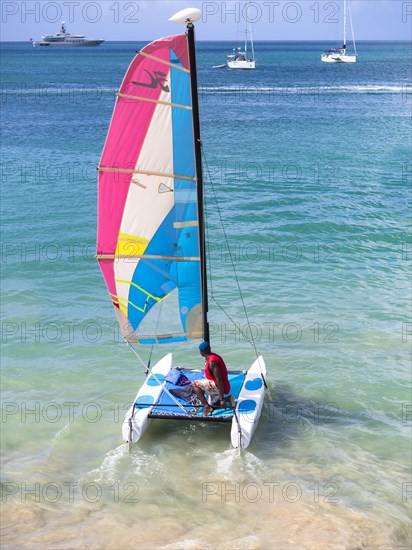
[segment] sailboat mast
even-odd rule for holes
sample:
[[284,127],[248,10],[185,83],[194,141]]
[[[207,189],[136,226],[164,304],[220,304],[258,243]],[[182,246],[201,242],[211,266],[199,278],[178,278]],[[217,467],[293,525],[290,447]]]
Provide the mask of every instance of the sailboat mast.
[[344,4],[343,8],[344,14],[344,36],[343,45],[343,49],[346,50],[346,0],[344,0]]
[[203,331],[203,340],[210,343],[210,336],[208,318],[208,301],[207,282],[206,259],[205,227],[204,218],[203,183],[203,176],[202,167],[199,110],[197,80],[197,76],[195,50],[194,27],[193,22],[187,23],[187,29],[191,85],[192,110],[194,133],[194,143],[197,183],[198,214],[199,234],[199,241],[201,276],[202,319]]
[[[249,2],[246,9],[246,15],[247,19],[246,26],[246,42],[247,44],[248,31],[249,33],[250,41],[251,45],[252,57],[253,62],[255,58],[254,49],[253,39],[252,32],[252,27],[251,23],[247,10],[250,6],[250,2]],[[245,52],[246,50],[246,45],[245,47]]]
[[252,29],[251,23],[249,21],[250,38],[251,43],[252,59],[253,60],[255,60],[254,46],[253,42]]

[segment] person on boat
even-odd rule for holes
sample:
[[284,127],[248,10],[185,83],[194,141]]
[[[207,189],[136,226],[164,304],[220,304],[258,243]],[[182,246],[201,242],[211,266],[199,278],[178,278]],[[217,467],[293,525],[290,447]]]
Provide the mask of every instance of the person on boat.
[[[228,375],[227,368],[222,358],[217,353],[212,353],[209,342],[202,342],[199,346],[200,353],[205,359],[205,377],[199,380],[195,380],[192,384],[194,391],[201,402],[204,406],[204,411],[203,416],[205,416],[214,410],[214,404],[218,402],[221,408],[226,408],[226,403],[229,403],[234,409],[234,397],[230,393],[230,383],[228,379]],[[209,396],[207,401],[205,395]]]

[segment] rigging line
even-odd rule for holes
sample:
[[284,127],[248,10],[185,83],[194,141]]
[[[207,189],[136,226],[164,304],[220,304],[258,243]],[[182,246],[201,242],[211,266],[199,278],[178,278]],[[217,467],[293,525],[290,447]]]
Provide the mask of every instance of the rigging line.
[[[133,418],[135,414],[136,410],[134,407],[131,415],[129,419],[129,442],[128,440],[129,448],[129,452],[131,452],[132,444],[133,419]],[[146,377],[147,375],[149,370],[150,370],[148,366],[146,366],[146,365],[140,356],[133,347],[127,340],[128,339],[124,338],[125,343],[130,347],[137,357],[142,364],[146,371]]]
[[239,331],[245,339],[249,344],[253,345],[252,341],[251,341],[247,335],[240,327],[231,317],[227,312],[219,303],[215,298],[211,298],[232,323]]
[[[155,331],[154,333],[157,335],[158,333],[157,331],[159,323],[161,313],[163,305],[163,300],[160,304],[159,311],[156,324]],[[153,351],[155,344],[153,344],[152,343],[147,367],[146,376],[150,368],[150,364]]]
[[128,346],[131,347],[131,348],[143,366],[144,367],[146,368],[146,364],[134,348],[127,340],[125,337],[125,341]]
[[[232,323],[238,330],[249,344],[253,346],[255,340],[251,341],[243,330],[235,322],[229,315],[225,309],[221,306],[215,298],[213,298],[213,300],[216,304],[228,318]],[[272,400],[270,393],[270,391],[265,377],[261,371],[261,377],[263,381],[264,385],[268,392],[270,401]],[[252,336],[252,332],[250,329],[251,334]]]
[[[209,284],[210,295],[210,299],[213,299],[213,279],[211,265],[211,258],[209,254],[208,260],[210,260],[206,262],[206,267],[208,272],[207,277]],[[207,214],[207,210],[208,209],[204,208],[205,232],[205,237],[207,242],[209,242],[209,228]]]
[[151,359],[154,347],[154,344],[152,344],[151,347],[147,364],[146,369],[146,377],[150,369]]
[[147,364],[146,369],[146,377],[150,370],[151,360],[151,359],[154,347],[155,344],[152,344],[151,347]]
[[[189,415],[190,417],[191,412],[185,409],[183,405],[182,406],[168,389],[167,388],[165,383],[163,386],[163,383],[157,376],[149,367],[148,371],[158,383],[159,385],[163,387],[163,391],[165,391],[172,400],[178,406],[184,411],[185,415]],[[139,359],[143,365],[146,370],[147,367],[142,360],[138,354],[133,346],[125,339],[126,342],[135,354]],[[152,406],[155,407],[157,403],[153,403]]]
[[[246,308],[237,274],[234,263],[231,251],[229,245],[227,234],[223,222],[221,211],[219,207],[215,190],[208,165],[206,157],[203,151],[202,142],[201,146],[204,159],[204,162],[213,193],[215,201],[216,207],[223,232],[225,241],[227,246],[230,260],[241,300],[242,305],[246,319],[248,327],[250,327],[249,319]],[[250,335],[252,340],[252,344],[257,358],[259,355],[256,346],[255,340],[252,333],[252,330],[250,329]]]
[[348,2],[349,20],[350,18],[351,33],[354,49],[355,56],[357,55],[356,48],[355,38],[354,36],[352,19],[351,12],[350,2]]

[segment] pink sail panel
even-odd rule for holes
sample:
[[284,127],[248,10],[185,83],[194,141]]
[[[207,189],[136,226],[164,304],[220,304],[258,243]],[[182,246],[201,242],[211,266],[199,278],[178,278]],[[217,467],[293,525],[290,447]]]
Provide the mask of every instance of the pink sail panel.
[[[184,34],[160,39],[146,46],[133,60],[127,72],[120,89],[99,167],[98,210],[98,228],[97,251],[98,255],[115,253],[120,224],[131,179],[155,109],[162,90],[168,84],[165,80],[169,69],[171,49],[177,55],[184,68],[188,69],[188,56],[187,39]],[[136,101],[136,97],[153,101]],[[166,62],[157,61],[154,57]]]
[[137,163],[161,93],[168,87],[167,76],[170,70],[171,59],[177,57],[183,68],[189,70],[188,46],[186,35],[176,35],[157,40],[146,46],[137,54],[128,69],[120,88],[99,167],[97,253],[102,271],[109,291],[113,298],[116,294],[114,268],[115,254],[121,223],[134,169],[138,169]]

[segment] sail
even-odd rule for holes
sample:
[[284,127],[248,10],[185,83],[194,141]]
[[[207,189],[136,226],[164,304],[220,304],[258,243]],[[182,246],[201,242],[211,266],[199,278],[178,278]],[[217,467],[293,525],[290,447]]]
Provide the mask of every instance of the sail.
[[124,336],[129,342],[152,343],[166,343],[202,337],[202,319],[196,165],[195,161],[188,45],[185,34],[159,39],[146,46],[137,54],[127,71],[119,92],[99,167],[97,258],[101,269]]

